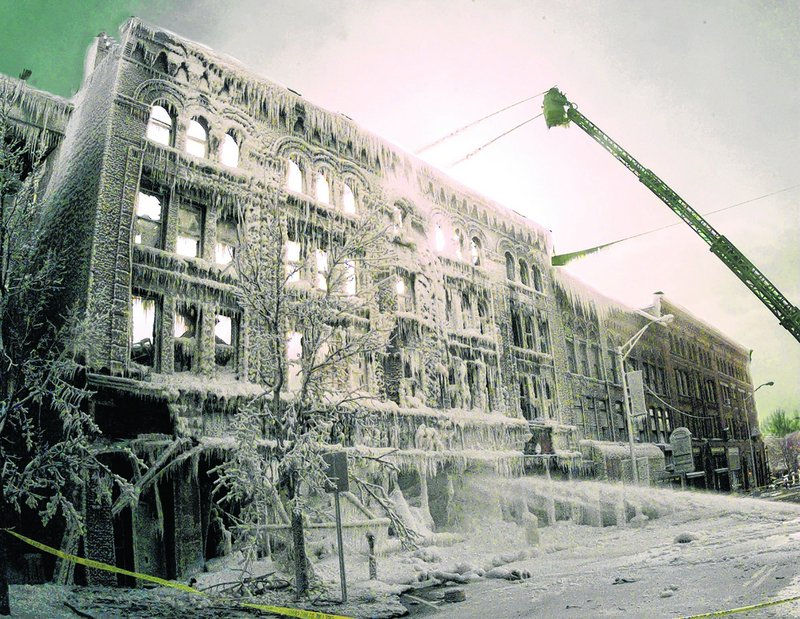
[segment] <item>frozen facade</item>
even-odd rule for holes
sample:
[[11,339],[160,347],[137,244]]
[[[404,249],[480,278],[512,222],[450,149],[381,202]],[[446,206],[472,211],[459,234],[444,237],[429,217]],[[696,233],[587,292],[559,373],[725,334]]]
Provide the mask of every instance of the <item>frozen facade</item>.
[[[97,393],[91,403],[114,472],[136,479],[126,448],[147,459],[153,470],[184,455],[206,449],[207,457],[187,457],[151,491],[143,492],[136,507],[115,511],[88,498],[86,554],[134,570],[172,577],[190,572],[216,553],[220,534],[212,522],[208,468],[223,455],[227,421],[253,393],[252,322],[236,301],[237,276],[232,261],[237,241],[237,214],[242,205],[270,205],[298,220],[337,216],[343,221],[365,208],[384,213],[397,256],[395,300],[380,309],[394,320],[393,338],[384,355],[364,356],[347,369],[371,398],[375,423],[347,427],[340,435],[345,448],[390,454],[403,472],[395,482],[414,506],[428,512],[436,526],[446,526],[456,474],[483,467],[508,476],[545,467],[564,473],[619,480],[630,474],[620,378],[613,351],[653,317],[674,313],[674,323],[650,328],[629,359],[630,369],[644,370],[648,415],[635,423],[637,451],[652,482],[670,479],[670,431],[686,425],[693,433],[698,484],[725,489],[742,484],[751,468],[747,428],[756,428],[748,352],[661,295],[645,311],[636,311],[609,300],[550,267],[551,237],[542,227],[478,195],[356,125],[345,116],[320,109],[293,92],[254,75],[232,59],[134,19],[122,27],[119,43],[101,34],[89,50],[84,84],[70,102],[13,83],[12,109],[21,137],[32,143],[44,135],[48,150],[45,201],[49,243],[65,258],[73,275],[65,303],[77,303],[97,317],[98,351],[91,360],[90,383]],[[286,261],[315,254],[319,270],[326,251],[314,238],[286,238]],[[763,479],[763,450],[758,439],[755,449],[759,479]],[[312,287],[318,274],[311,269],[296,274]],[[383,522],[360,504],[360,517]]]

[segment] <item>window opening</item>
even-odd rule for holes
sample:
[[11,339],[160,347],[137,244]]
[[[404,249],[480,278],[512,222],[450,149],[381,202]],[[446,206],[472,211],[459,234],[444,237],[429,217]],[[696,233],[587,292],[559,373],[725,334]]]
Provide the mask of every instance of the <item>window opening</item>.
[[240,152],[240,148],[234,136],[230,133],[226,133],[222,141],[220,148],[220,162],[224,165],[228,167],[234,168],[238,167]]
[[330,185],[324,174],[318,173],[315,180],[316,198],[319,202],[326,204],[330,204]]
[[435,229],[434,236],[435,247],[436,251],[441,253],[445,247],[445,242],[444,233],[440,225],[437,224]]
[[186,152],[191,155],[201,158],[205,158],[207,154],[207,131],[201,119],[196,118],[189,121],[186,137]]
[[482,248],[480,240],[478,237],[472,237],[470,245],[470,249],[471,259],[473,266],[478,266],[481,264],[482,256]]
[[357,282],[356,263],[351,259],[344,259],[344,293],[349,296],[355,296],[357,293]]
[[505,253],[506,269],[506,275],[508,280],[513,281],[515,280],[515,268],[514,259],[512,255],[508,252]]
[[356,214],[356,206],[355,197],[354,193],[352,189],[349,185],[345,183],[343,187],[343,209],[345,213],[350,214]]
[[234,334],[234,321],[231,316],[223,314],[216,314],[215,319],[214,333],[215,339],[215,362],[218,367],[232,367],[235,355]]
[[287,334],[287,357],[288,365],[287,378],[289,390],[297,390],[300,386],[302,349],[302,334],[296,331],[292,331]]
[[328,256],[328,252],[320,249],[315,250],[316,278],[316,285],[319,290],[327,291]]
[[136,204],[136,218],[134,236],[134,243],[159,248],[162,246],[162,197],[145,191],[139,191],[137,195]]
[[303,193],[303,176],[302,171],[297,163],[290,159],[287,162],[286,187],[290,191],[297,193]]
[[174,368],[175,372],[191,371],[196,368],[197,338],[197,310],[194,305],[178,302],[176,308],[174,322]]
[[156,303],[155,299],[137,295],[133,295],[131,299],[131,335],[130,344],[131,348],[130,355],[131,360],[142,365],[154,366],[156,336],[155,329],[155,323]]
[[176,245],[176,253],[182,256],[195,258],[201,255],[202,232],[203,226],[203,216],[201,207],[190,204],[182,204],[179,209],[178,214]]
[[172,146],[173,142],[173,119],[169,112],[162,105],[153,105],[150,110],[150,114],[146,130],[146,138],[157,143],[168,146]]
[[301,279],[302,263],[302,248],[299,242],[291,240],[287,240],[286,245],[286,265],[288,282],[299,282]]
[[526,262],[520,259],[519,263],[519,267],[520,283],[526,286],[530,286],[530,282],[529,271],[528,266]]
[[238,238],[237,226],[235,222],[225,218],[221,218],[217,220],[215,250],[215,262],[220,265],[227,265],[231,263],[235,257],[236,253],[236,246]]

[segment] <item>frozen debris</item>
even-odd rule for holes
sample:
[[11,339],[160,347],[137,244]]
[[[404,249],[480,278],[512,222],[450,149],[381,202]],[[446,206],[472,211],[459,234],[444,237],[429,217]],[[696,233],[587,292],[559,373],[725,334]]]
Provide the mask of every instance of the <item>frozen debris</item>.
[[639,578],[629,577],[616,577],[612,583],[612,585],[626,584],[631,583],[638,582]]
[[698,538],[697,536],[691,533],[687,532],[683,532],[675,536],[674,543],[679,544],[685,544],[690,543],[697,540]]
[[631,526],[637,528],[641,528],[645,527],[647,522],[650,519],[647,515],[640,513],[631,518],[629,522]]
[[412,556],[420,559],[428,563],[433,563],[440,562],[442,558],[440,551],[435,547],[423,547],[418,549],[414,552]]
[[445,592],[444,597],[444,601],[450,603],[462,602],[466,600],[466,595],[464,589],[457,588],[455,589],[451,589]]
[[664,598],[672,597],[674,595],[674,591],[670,589],[665,589],[660,593],[659,597]]

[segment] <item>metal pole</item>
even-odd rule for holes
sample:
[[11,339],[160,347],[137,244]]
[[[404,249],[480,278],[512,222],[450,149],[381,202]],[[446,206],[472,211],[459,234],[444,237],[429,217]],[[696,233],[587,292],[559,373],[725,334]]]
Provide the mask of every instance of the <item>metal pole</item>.
[[749,416],[749,411],[746,402],[745,406],[746,428],[747,429],[748,437],[749,448],[751,457],[751,469],[750,473],[752,474],[753,485],[757,487],[758,485],[757,475],[755,461],[755,455],[754,448],[753,444]]
[[342,535],[342,528],[340,506],[339,492],[337,490],[334,494],[335,500],[335,509],[338,551],[342,602],[346,604],[347,600],[346,575],[345,571],[344,554]]
[[633,481],[635,485],[639,484],[638,468],[635,453],[635,448],[633,436],[633,425],[629,399],[627,382],[624,365],[624,359],[621,345],[616,350],[618,363],[620,370],[623,389],[623,400],[626,417],[628,432],[628,438],[631,461],[631,466]]

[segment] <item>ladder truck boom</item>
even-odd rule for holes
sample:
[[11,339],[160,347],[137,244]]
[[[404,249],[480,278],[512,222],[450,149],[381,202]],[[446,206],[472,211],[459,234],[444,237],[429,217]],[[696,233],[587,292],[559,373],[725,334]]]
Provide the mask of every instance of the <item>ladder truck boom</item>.
[[758,268],[752,263],[724,236],[718,232],[696,211],[651,170],[647,169],[580,112],[555,86],[544,95],[543,114],[548,128],[555,126],[567,126],[571,120],[631,171],[649,189],[687,224],[709,245],[710,249],[750,290],[777,318],[781,325],[800,342],[800,309],[792,304]]

